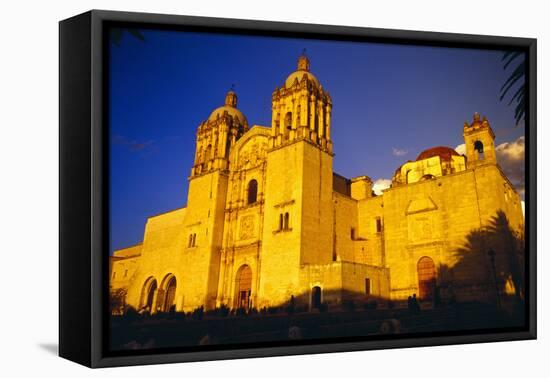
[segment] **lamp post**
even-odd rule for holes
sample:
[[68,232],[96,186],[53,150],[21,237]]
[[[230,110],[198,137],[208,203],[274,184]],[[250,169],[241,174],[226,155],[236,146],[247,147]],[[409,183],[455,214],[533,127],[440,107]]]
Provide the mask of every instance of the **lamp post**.
[[495,251],[491,249],[491,250],[488,251],[489,258],[490,258],[493,276],[495,287],[496,296],[497,304],[497,308],[501,309],[501,304],[499,291],[497,279],[495,263]]

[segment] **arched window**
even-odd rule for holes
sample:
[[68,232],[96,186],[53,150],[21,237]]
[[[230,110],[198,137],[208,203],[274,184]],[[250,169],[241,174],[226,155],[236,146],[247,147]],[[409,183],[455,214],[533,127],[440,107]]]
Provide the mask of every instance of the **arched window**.
[[274,125],[275,129],[275,135],[279,135],[280,133],[280,115],[278,112],[277,115],[275,119]]
[[292,112],[287,112],[285,118],[285,129],[289,130],[292,129]]
[[203,161],[203,150],[202,146],[198,149],[197,153],[196,164],[201,164]]
[[483,160],[484,158],[484,147],[482,142],[478,140],[474,142],[474,148],[477,153],[477,156],[479,160]]
[[212,159],[213,158],[212,153],[212,145],[209,144],[206,149],[205,154],[204,161],[208,161]]
[[289,229],[289,214],[287,211],[284,216],[284,229],[287,230]]
[[248,204],[253,204],[257,202],[257,197],[258,185],[257,180],[253,179],[249,182],[248,187]]
[[314,117],[314,129],[318,136],[319,132],[319,118],[318,113],[315,109],[314,111],[315,112]]
[[435,176],[431,174],[426,174],[421,177],[420,181],[425,181],[435,179]]

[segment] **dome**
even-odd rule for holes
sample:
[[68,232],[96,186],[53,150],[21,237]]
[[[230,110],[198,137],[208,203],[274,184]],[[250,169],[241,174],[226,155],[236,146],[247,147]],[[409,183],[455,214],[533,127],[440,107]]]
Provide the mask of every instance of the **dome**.
[[285,87],[291,87],[296,79],[297,79],[300,83],[304,75],[307,76],[308,80],[314,82],[316,86],[319,86],[320,84],[318,80],[310,71],[310,63],[308,58],[303,53],[298,59],[297,70],[290,74],[287,78],[285,82]]
[[460,156],[455,150],[449,147],[443,146],[438,146],[425,150],[418,155],[416,161],[427,159],[435,156],[439,156],[443,160],[448,161],[452,160],[452,156]]
[[309,80],[315,83],[316,87],[320,85],[318,79],[311,73],[307,71],[297,70],[289,75],[286,80],[285,83],[285,87],[291,87],[294,83],[295,79],[297,79],[299,83],[302,79],[305,74]]
[[232,117],[238,119],[241,124],[243,124],[247,123],[246,117],[244,115],[241,111],[236,108],[230,106],[224,105],[214,110],[210,115],[208,119],[208,121],[212,121],[218,119],[218,118],[223,116],[224,112],[227,112]]
[[247,124],[246,118],[242,112],[237,108],[237,97],[236,93],[231,89],[226,95],[225,100],[225,105],[218,108],[213,111],[209,116],[208,121],[212,121],[217,119],[223,116],[225,112],[233,118],[238,120],[242,124]]

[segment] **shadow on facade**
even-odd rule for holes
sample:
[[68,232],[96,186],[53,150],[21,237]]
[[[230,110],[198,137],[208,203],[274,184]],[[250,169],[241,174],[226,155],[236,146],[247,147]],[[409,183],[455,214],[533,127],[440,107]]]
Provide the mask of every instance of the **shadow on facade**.
[[488,225],[480,229],[472,231],[467,237],[464,245],[455,251],[456,262],[453,266],[443,265],[439,268],[437,289],[438,295],[442,302],[452,303],[457,302],[480,302],[492,304],[498,308],[512,313],[522,318],[524,314],[524,284],[525,280],[524,247],[524,237],[513,230],[510,226],[509,221],[504,212],[498,211],[491,219]]
[[504,212],[497,212],[486,227],[471,232],[467,237],[463,246],[455,251],[456,262],[453,266],[441,265],[437,273],[436,294],[432,303],[422,303],[422,309],[412,310],[404,303],[349,290],[313,290],[293,296],[279,306],[267,308],[240,308],[232,309],[224,306],[208,311],[201,307],[187,313],[171,311],[151,314],[128,307],[121,315],[111,317],[110,342],[112,350],[124,350],[190,346],[231,345],[264,342],[352,337],[362,337],[396,334],[484,329],[495,329],[523,326],[525,313],[524,292],[524,236],[513,231]]

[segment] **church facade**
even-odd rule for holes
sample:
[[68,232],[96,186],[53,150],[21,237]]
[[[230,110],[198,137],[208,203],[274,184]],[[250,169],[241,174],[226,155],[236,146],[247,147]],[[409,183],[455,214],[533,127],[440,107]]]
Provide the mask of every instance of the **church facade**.
[[[292,302],[310,309],[326,304],[329,308],[351,302],[402,300],[415,293],[423,300],[445,299],[490,301],[501,289],[503,294],[519,290],[520,283],[511,276],[510,262],[503,258],[486,259],[486,251],[510,248],[520,251],[524,225],[520,197],[497,164],[493,133],[488,120],[477,115],[462,127],[466,148],[465,156],[448,147],[429,148],[396,170],[390,187],[377,196],[373,191],[373,183],[367,175],[349,179],[333,172],[333,141],[331,137],[332,98],[311,72],[308,57],[300,56],[297,68],[272,95],[272,121],[270,126],[249,126],[247,119],[237,107],[237,95],[232,91],[227,93],[224,105],[214,110],[197,129],[195,160],[190,174],[187,206],[148,218],[142,243],[114,252],[110,259],[110,289],[122,291],[127,305],[148,311],[190,311],[201,306],[210,310],[222,306],[248,309],[281,306]],[[503,240],[502,235],[489,235],[496,221],[503,218],[514,240]],[[472,240],[479,232],[484,237],[481,247]],[[477,261],[466,264],[470,256],[483,254]]]

